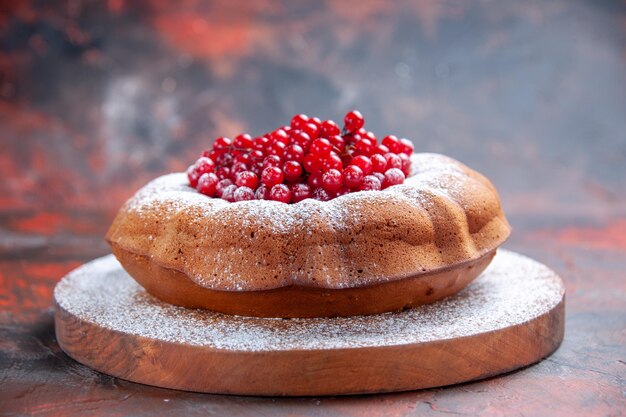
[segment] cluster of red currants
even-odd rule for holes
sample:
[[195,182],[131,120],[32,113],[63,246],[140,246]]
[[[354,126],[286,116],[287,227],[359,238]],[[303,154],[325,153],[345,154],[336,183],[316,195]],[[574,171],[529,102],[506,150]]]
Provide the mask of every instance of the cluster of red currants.
[[187,171],[190,185],[209,197],[218,197],[231,202],[259,199],[272,200],[288,203],[296,203],[308,198],[324,201],[355,191],[379,190],[402,183],[411,171],[411,156],[414,149],[413,145],[408,139],[399,139],[393,135],[385,136],[380,143],[372,132],[364,129],[364,119],[359,111],[351,111],[345,116],[343,130],[332,120],[323,121],[300,114],[293,117],[289,126],[283,126],[270,133],[254,138],[247,134],[242,134],[232,139],[221,137],[216,139],[211,149],[204,151],[202,155]]

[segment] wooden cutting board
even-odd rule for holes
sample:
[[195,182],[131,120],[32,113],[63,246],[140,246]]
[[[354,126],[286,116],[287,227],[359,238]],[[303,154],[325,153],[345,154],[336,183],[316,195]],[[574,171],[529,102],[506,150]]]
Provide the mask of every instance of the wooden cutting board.
[[500,250],[487,270],[461,293],[437,303],[406,311],[371,316],[287,320],[230,316],[168,305],[149,295],[129,277],[112,255],[97,259],[68,274],[55,288],[55,323],[58,342],[67,355],[94,369],[127,380],[162,387],[201,392],[252,395],[332,395],[399,391],[441,386],[489,377],[532,364],[551,354],[561,343],[564,332],[564,288],[561,279],[548,268],[528,258],[506,250]]

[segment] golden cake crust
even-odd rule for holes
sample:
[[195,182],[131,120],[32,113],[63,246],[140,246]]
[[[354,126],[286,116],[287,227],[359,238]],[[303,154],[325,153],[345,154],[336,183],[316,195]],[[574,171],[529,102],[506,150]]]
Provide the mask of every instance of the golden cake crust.
[[412,155],[412,174],[405,182],[382,191],[368,191],[351,193],[323,203],[310,199],[294,204],[258,200],[232,203],[202,195],[189,186],[184,173],[171,174],[156,179],[137,192],[120,210],[106,236],[107,241],[119,251],[144,257],[160,267],[182,273],[198,286],[217,291],[262,291],[288,287],[310,287],[324,289],[341,289],[365,287],[433,272],[478,259],[495,250],[510,234],[510,227],[502,211],[497,191],[486,178],[457,161],[443,155],[422,153]]

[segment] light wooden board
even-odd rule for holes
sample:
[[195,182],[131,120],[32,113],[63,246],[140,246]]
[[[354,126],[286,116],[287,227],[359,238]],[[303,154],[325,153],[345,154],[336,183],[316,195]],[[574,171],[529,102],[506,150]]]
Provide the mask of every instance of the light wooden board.
[[564,329],[564,287],[559,277],[546,267],[530,259],[501,249],[488,269],[461,293],[431,305],[395,313],[344,318],[291,319],[287,320],[230,316],[168,305],[149,295],[130,278],[111,255],[88,263],[66,276],[55,288],[57,341],[68,355],[93,369],[128,380],[156,386],[202,392],[254,395],[332,395],[400,391],[447,385],[493,376],[537,362],[554,351],[562,341]]

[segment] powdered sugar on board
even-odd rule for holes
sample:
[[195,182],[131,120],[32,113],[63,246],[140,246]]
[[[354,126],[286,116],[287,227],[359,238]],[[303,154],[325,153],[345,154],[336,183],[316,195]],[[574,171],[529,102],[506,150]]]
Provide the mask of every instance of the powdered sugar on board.
[[235,351],[276,351],[317,349],[335,349],[413,344],[480,334],[527,322],[549,311],[561,301],[564,295],[563,283],[557,275],[545,266],[514,252],[500,250],[484,273],[459,294],[434,304],[400,312],[347,318],[275,319],[243,317],[177,307],[162,302],[146,293],[122,268],[112,255],[97,259],[71,272],[56,286],[54,294],[57,304],[66,311],[80,319],[112,330],[162,341],[202,346]]

